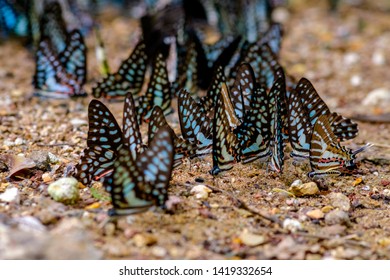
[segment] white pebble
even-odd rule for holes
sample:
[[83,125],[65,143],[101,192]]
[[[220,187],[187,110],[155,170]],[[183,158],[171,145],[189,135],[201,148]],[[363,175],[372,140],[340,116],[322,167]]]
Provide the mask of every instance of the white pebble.
[[361,76],[357,75],[353,75],[350,80],[351,85],[353,86],[357,86],[361,85],[362,81],[362,80]]
[[298,220],[286,218],[283,222],[283,228],[288,230],[293,233],[297,231],[302,229],[303,228],[301,224]]
[[295,187],[294,186],[296,187],[302,185],[302,181],[298,179],[299,180],[295,180],[291,185],[291,187]]
[[347,53],[344,57],[344,63],[347,65],[352,65],[358,62],[359,60],[359,55],[356,53],[354,53],[350,52],[352,53]]
[[210,192],[212,192],[212,190],[206,186],[204,185],[197,185],[193,187],[190,192],[195,194],[195,197],[199,199],[203,199],[207,198]]
[[371,91],[362,102],[363,105],[386,105],[390,104],[390,90],[387,88],[378,88]]
[[367,186],[364,186],[363,185],[362,190],[367,191],[371,190],[370,189],[370,186],[366,185]]
[[0,194],[0,200],[1,202],[5,202],[9,203],[13,202],[17,204],[19,204],[20,200],[19,192],[18,188],[14,187],[10,188],[8,188],[4,193]]
[[73,118],[75,119],[71,119],[70,122],[73,125],[71,126],[77,127],[84,126],[82,125],[86,125],[89,123],[85,120],[83,119]]
[[383,52],[379,51],[375,51],[372,56],[372,61],[374,65],[379,65],[377,66],[384,65],[386,61]]

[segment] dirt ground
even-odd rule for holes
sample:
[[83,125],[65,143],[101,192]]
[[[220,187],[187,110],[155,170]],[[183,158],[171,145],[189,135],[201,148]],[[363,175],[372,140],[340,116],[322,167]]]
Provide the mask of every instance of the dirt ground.
[[[80,190],[81,198],[75,205],[67,206],[52,200],[47,192],[48,183],[62,177],[67,166],[76,164],[85,145],[88,130],[87,109],[91,97],[74,100],[41,100],[32,96],[31,80],[34,70],[34,55],[14,40],[0,43],[0,154],[5,155],[22,155],[45,165],[40,168],[34,168],[22,177],[7,179],[10,170],[0,162],[0,195],[8,188],[17,187],[18,198],[11,202],[0,202],[0,259],[61,259],[65,258],[108,259],[128,258],[133,259],[390,259],[390,122],[373,123],[359,122],[359,137],[343,144],[355,148],[369,142],[377,145],[359,155],[359,171],[356,175],[325,179],[317,185],[321,188],[317,194],[301,197],[285,192],[295,180],[310,181],[306,175],[309,170],[308,163],[294,167],[290,158],[286,159],[284,172],[280,174],[268,173],[262,164],[237,165],[231,170],[213,178],[208,172],[212,165],[210,156],[192,160],[173,171],[169,192],[173,202],[168,213],[158,209],[106,223],[106,210],[111,207],[107,195],[99,184]],[[309,78],[331,109],[348,117],[359,114],[374,115],[390,112],[390,96],[376,104],[363,105],[363,101],[375,88],[390,91],[390,28],[389,5],[384,2],[356,7],[341,3],[338,13],[329,13],[325,4],[307,5],[307,1],[291,1],[290,9],[279,10],[285,30],[282,46],[281,63],[289,74],[298,79],[303,76]],[[102,35],[105,41],[111,70],[115,70],[132,49],[141,34],[132,20],[118,17],[108,11],[104,16]],[[99,77],[94,54],[94,38],[87,37],[88,50],[88,91]],[[190,190],[198,184],[208,185],[212,190],[208,197],[199,199]],[[121,124],[122,103],[108,103]],[[258,211],[277,218],[280,224],[270,222],[257,215]],[[179,128],[177,119],[175,115],[169,118],[174,127]],[[240,201],[252,210],[240,209]],[[51,160],[46,162],[48,152]]]

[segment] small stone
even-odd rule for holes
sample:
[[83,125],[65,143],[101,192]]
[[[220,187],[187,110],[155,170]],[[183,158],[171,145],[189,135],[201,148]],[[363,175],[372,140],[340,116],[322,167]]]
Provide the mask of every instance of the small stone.
[[42,174],[42,179],[44,183],[48,183],[52,181],[53,181],[53,179],[49,172],[45,172],[47,173]]
[[302,230],[303,228],[301,224],[298,220],[286,218],[283,222],[283,228],[288,230],[293,233],[299,231],[297,230]]
[[332,193],[328,195],[331,201],[332,206],[339,209],[343,211],[349,211],[351,207],[351,205],[350,201],[348,197],[341,193]]
[[104,234],[107,236],[113,236],[115,233],[116,228],[115,224],[110,222],[111,223],[107,223],[104,227]]
[[390,238],[388,237],[384,238],[382,238],[377,241],[377,243],[381,246],[386,247],[390,246]]
[[385,56],[384,56],[383,52],[379,51],[375,51],[372,56],[372,60],[373,64],[380,66],[385,64],[386,62]]
[[334,224],[349,225],[350,223],[350,221],[349,216],[347,212],[341,210],[335,209],[326,214],[325,219],[325,223],[328,225],[336,225]]
[[347,229],[346,226],[338,224],[334,224],[336,225],[324,226],[324,227],[320,229],[320,234],[327,236],[339,235],[343,234],[346,230]]
[[344,63],[347,65],[351,65],[356,64],[359,60],[360,58],[358,54],[353,52],[349,52],[351,53],[347,53],[344,57]]
[[50,165],[49,164],[48,152],[44,151],[32,151],[30,155],[30,159],[34,161],[36,165],[36,169],[37,168],[41,170],[49,170]]
[[370,190],[370,186],[366,185],[362,187],[362,190],[365,191],[369,191]]
[[310,183],[306,183],[299,186],[292,186],[287,190],[292,193],[296,196],[298,197],[308,195],[314,195],[319,193],[319,190],[317,184],[314,182],[308,182]]
[[48,155],[48,160],[50,164],[55,164],[59,162],[59,160],[57,156],[50,152],[48,152],[47,157]]
[[295,180],[291,185],[291,187],[297,187],[303,184],[301,180],[297,179],[299,180]]
[[288,10],[284,7],[278,7],[274,9],[272,13],[272,20],[278,23],[282,23],[282,24],[287,22],[290,17],[290,14]]
[[19,190],[15,187],[11,187],[11,188],[6,189],[4,193],[0,194],[0,202],[13,203],[19,204],[20,202]]
[[383,191],[383,195],[387,197],[390,197],[390,189],[384,189]]
[[376,171],[374,172],[373,173],[374,176],[379,176],[379,172]]
[[355,187],[356,186],[363,182],[363,179],[360,177],[358,178],[353,182],[353,186]]
[[80,196],[79,195],[78,182],[75,178],[71,177],[66,177],[58,180],[50,184],[47,189],[50,196],[56,201],[61,202],[65,204],[73,204],[78,200]]
[[360,75],[353,75],[350,79],[350,81],[351,85],[357,87],[355,86],[360,86],[362,82],[362,79]]
[[328,205],[327,205],[323,207],[322,207],[321,211],[324,213],[327,213],[334,209],[332,206]]
[[322,219],[324,217],[324,213],[320,210],[319,209],[316,209],[309,211],[305,214],[309,217],[313,219]]
[[74,118],[75,119],[71,119],[70,122],[72,125],[72,126],[76,127],[85,126],[83,125],[88,125],[88,122],[86,120],[82,119]]
[[390,185],[390,180],[386,180],[385,179],[381,180],[381,185],[385,187],[389,185]]
[[390,103],[390,90],[387,88],[377,88],[370,92],[362,102],[363,105],[366,106],[372,106],[370,105],[377,106],[388,106]]
[[88,210],[97,209],[101,207],[101,204],[99,202],[95,202],[91,204],[86,206],[85,209]]
[[251,233],[246,229],[245,228],[241,234],[240,234],[239,238],[241,243],[248,246],[257,246],[262,244],[265,243],[266,239],[263,235],[259,235]]
[[25,141],[21,138],[19,137],[15,139],[14,144],[15,146],[19,146],[23,144]]
[[156,243],[157,242],[157,238],[154,236],[150,234],[136,234],[132,239],[135,245],[138,247],[150,246]]
[[4,192],[10,184],[11,183],[7,182],[5,183],[1,183],[0,186],[0,192]]
[[195,197],[199,199],[204,199],[208,198],[209,193],[213,192],[212,191],[211,189],[204,185],[197,185],[193,187],[190,192],[195,194]]
[[167,250],[165,248],[158,246],[154,246],[152,249],[152,254],[156,257],[162,258],[163,257],[167,255]]

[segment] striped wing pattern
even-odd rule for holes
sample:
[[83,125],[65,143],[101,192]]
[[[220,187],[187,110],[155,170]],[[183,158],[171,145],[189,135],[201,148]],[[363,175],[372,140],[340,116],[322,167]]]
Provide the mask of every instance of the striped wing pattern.
[[184,89],[179,91],[178,98],[178,109],[180,125],[183,137],[189,141],[196,144],[197,148],[197,154],[201,155],[204,154],[210,153],[212,148],[212,121],[205,110],[190,96],[189,92]]
[[[39,45],[36,55],[36,64],[35,73],[33,77],[33,83],[35,90],[35,94],[47,97],[62,98],[81,96],[85,96],[86,94],[83,88],[84,81],[86,80],[86,66],[85,45],[80,43],[79,39],[81,34],[76,31],[72,33],[68,44],[64,51],[57,55],[56,55],[49,40],[42,40]],[[73,63],[77,58],[78,60],[77,64]]]
[[159,106],[163,111],[166,115],[172,112],[171,103],[172,93],[170,83],[168,77],[168,73],[166,64],[164,59],[161,53],[159,53],[156,58],[153,67],[152,73],[148,87],[145,95],[140,99],[140,103],[138,107],[138,111],[139,123],[143,120],[147,121],[150,117],[150,115],[154,106]]
[[226,111],[224,101],[221,94],[217,100],[215,108],[215,115],[213,123],[213,152],[212,150],[213,167],[210,172],[212,175],[216,175],[223,171],[227,170],[232,169],[234,164],[240,161],[240,150],[239,141],[236,136],[233,132],[230,126],[229,120]]
[[331,113],[328,107],[318,94],[311,82],[305,78],[302,78],[298,83],[295,90],[301,97],[302,102],[306,108],[308,113],[311,124],[314,126],[319,116],[324,115],[331,116],[330,121],[332,129],[340,141],[351,139],[356,137],[358,133],[358,128],[356,123],[349,119],[335,113]]
[[345,170],[352,170],[356,167],[355,158],[356,160],[356,155],[372,145],[368,144],[354,151],[339,144],[337,137],[332,130],[328,115],[320,115],[317,120],[314,127],[310,142],[310,152],[309,156],[310,160],[310,164],[312,171],[308,174],[310,178],[332,175],[340,175]]
[[118,156],[114,163],[114,169],[112,174],[105,178],[104,184],[107,190],[111,193],[113,207],[109,212],[110,216],[121,215],[126,215],[138,213],[148,210],[153,205],[160,206],[164,206],[168,196],[168,188],[173,166],[173,158],[174,150],[172,132],[166,127],[159,129],[147,150],[140,154],[137,160],[133,157],[129,150],[124,148],[120,149]]
[[196,156],[196,144],[191,142],[186,139],[177,136],[167,122],[165,118],[164,114],[162,110],[159,106],[154,106],[150,119],[149,125],[148,142],[150,143],[154,138],[157,132],[160,128],[165,127],[170,130],[174,140],[174,166],[175,168],[183,163],[184,158],[191,158]]
[[147,60],[147,56],[145,52],[145,45],[143,41],[140,41],[127,59],[123,61],[119,68],[117,72],[110,74],[104,78],[93,87],[92,92],[93,96],[97,98],[103,97],[108,99],[123,98],[130,90],[136,96],[141,90],[144,80],[146,70]]

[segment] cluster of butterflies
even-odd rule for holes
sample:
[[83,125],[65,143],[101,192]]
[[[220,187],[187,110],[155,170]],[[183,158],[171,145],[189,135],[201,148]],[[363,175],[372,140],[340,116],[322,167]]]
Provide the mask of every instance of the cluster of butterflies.
[[[76,177],[87,186],[92,180],[102,179],[107,191],[111,193],[113,206],[109,214],[127,214],[143,211],[152,205],[163,206],[167,198],[167,190],[172,170],[188,159],[212,154],[213,166],[209,173],[215,175],[233,168],[236,163],[249,163],[257,160],[266,162],[271,170],[278,172],[283,171],[285,146],[289,142],[292,149],[290,156],[297,161],[308,160],[311,167],[310,177],[315,178],[353,172],[356,167],[356,155],[367,148],[370,144],[353,151],[341,145],[341,141],[355,138],[358,132],[357,124],[349,119],[330,111],[309,80],[303,78],[297,82],[284,73],[275,53],[280,45],[272,34],[276,33],[273,26],[261,42],[243,44],[235,50],[239,54],[235,61],[231,61],[234,55],[221,59],[236,40],[230,41],[220,52],[213,64],[207,57],[211,54],[192,36],[187,43],[183,62],[179,64],[182,68],[175,83],[170,83],[166,62],[161,54],[154,59],[150,78],[145,94],[141,95],[147,60],[144,43],[140,41],[128,59],[124,61],[117,72],[110,74],[94,86],[93,91],[94,96],[110,99],[125,97],[122,129],[118,124],[114,116],[104,104],[95,98],[89,105],[89,127],[87,145],[76,168]],[[198,78],[202,68],[198,68],[202,56],[212,76],[205,95],[199,96],[187,88],[202,88],[203,80]],[[182,134],[177,136],[164,117],[175,110],[171,106],[173,98],[177,98],[177,110]],[[147,144],[143,142],[139,126],[144,122],[148,123]],[[230,66],[229,76],[224,75]]]
[[[94,180],[102,180],[107,191],[111,194],[113,206],[110,215],[130,214],[144,211],[154,205],[164,206],[172,171],[186,160],[211,154],[213,163],[210,173],[215,175],[233,168],[235,164],[259,161],[267,163],[268,168],[276,172],[283,172],[286,145],[289,141],[292,151],[290,155],[295,161],[309,160],[311,168],[310,177],[314,178],[353,172],[356,168],[356,155],[367,148],[370,144],[353,151],[341,145],[341,142],[356,137],[358,130],[356,123],[330,110],[307,79],[303,78],[297,82],[285,73],[278,60],[281,43],[282,31],[280,24],[269,23],[269,27],[262,33],[255,27],[256,39],[251,42],[248,34],[224,37],[213,44],[203,44],[205,34],[189,25],[168,37],[169,59],[162,49],[152,53],[147,50],[151,43],[141,39],[116,72],[108,73],[91,89],[94,98],[124,99],[123,124],[121,128],[113,115],[101,101],[95,99],[90,102],[88,111],[89,123],[87,145],[76,168],[75,176],[86,186]],[[76,29],[69,32],[62,15],[61,5],[53,1],[45,5],[45,11],[39,20],[40,40],[36,55],[36,70],[33,79],[36,94],[48,97],[73,97],[87,95],[83,87],[86,81],[86,48],[82,33]],[[181,135],[176,135],[165,117],[174,111],[178,111]],[[144,122],[148,123],[147,143],[143,142],[140,127]],[[174,60],[176,66],[168,71],[168,62]],[[248,23],[245,30],[252,34],[252,25]],[[177,108],[172,108],[172,99],[177,99]],[[148,81],[146,91],[142,92],[146,81]],[[252,7],[258,9],[266,6]]]

